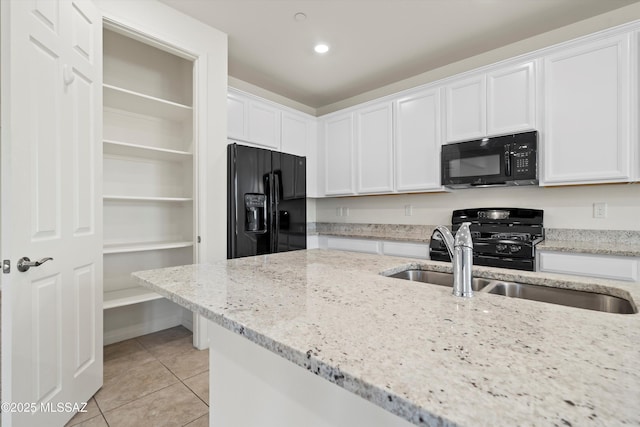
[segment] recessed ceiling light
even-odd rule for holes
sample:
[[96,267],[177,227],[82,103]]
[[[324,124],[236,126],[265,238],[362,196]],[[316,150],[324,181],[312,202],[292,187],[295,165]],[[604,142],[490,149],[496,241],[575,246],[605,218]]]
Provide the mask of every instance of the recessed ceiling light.
[[318,53],[322,54],[328,52],[329,50],[329,46],[325,44],[317,44],[314,48],[315,52]]
[[296,21],[300,22],[306,20],[307,17],[305,13],[299,12],[294,15],[295,22]]

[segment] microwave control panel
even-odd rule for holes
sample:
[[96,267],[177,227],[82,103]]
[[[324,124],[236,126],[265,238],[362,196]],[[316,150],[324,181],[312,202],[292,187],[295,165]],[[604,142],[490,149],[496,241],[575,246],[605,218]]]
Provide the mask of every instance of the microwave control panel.
[[516,143],[512,153],[514,165],[514,173],[515,177],[527,177],[536,175],[536,151],[534,147],[532,147],[530,143]]

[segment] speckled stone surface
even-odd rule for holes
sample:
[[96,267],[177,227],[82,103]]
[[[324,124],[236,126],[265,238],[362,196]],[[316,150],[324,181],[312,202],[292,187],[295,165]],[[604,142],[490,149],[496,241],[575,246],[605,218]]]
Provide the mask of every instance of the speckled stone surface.
[[[326,250],[308,250],[133,273],[139,283],[304,368],[418,425],[441,426],[539,426],[562,425],[585,426],[640,425],[640,314],[610,314],[477,292],[471,300],[452,297],[450,288],[382,276],[412,267],[450,272],[449,263]],[[474,275],[545,285],[596,291],[640,300],[639,284],[481,267],[474,267]]]
[[[556,251],[593,254],[624,256],[640,257],[640,231],[612,230],[551,229],[547,228],[545,232],[545,240],[537,245],[538,250]],[[308,233],[346,237],[428,243],[435,226],[431,225],[368,224],[332,223],[311,223],[307,229]]]
[[568,252],[592,254],[623,256],[640,257],[640,231],[612,230],[582,230],[560,229],[546,229],[546,239],[537,246],[537,250],[542,250]]
[[414,225],[392,224],[372,224],[350,223],[315,223],[306,230],[316,234],[349,237],[376,239],[399,241],[418,242],[428,243],[436,225]]

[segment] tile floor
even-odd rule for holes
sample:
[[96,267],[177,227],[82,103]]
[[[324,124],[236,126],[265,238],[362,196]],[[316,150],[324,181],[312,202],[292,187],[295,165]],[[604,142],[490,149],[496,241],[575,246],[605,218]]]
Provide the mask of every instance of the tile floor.
[[172,426],[201,427],[208,426],[209,405],[208,350],[199,351],[192,346],[192,334],[185,327],[179,326],[104,347],[104,385],[88,403],[87,412],[78,414],[65,426],[92,427],[149,427]]

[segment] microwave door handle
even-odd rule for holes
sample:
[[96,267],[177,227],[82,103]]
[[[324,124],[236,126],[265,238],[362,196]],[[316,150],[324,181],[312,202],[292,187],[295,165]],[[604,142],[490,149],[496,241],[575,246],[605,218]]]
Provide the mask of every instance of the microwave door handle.
[[511,177],[511,155],[510,144],[509,144],[507,145],[506,146],[506,150],[504,154],[505,158],[505,176],[509,177],[510,175]]

